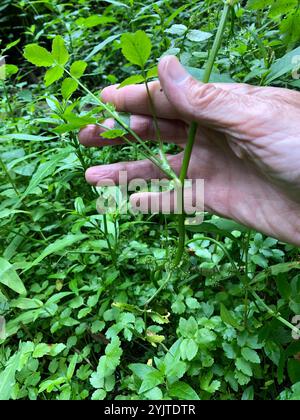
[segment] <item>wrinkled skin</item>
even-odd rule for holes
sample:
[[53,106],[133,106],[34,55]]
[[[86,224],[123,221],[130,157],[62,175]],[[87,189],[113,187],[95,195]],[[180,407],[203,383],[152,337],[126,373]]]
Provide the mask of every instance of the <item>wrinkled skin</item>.
[[[188,74],[175,57],[166,57],[159,63],[159,81],[149,84],[156,111],[163,141],[176,143],[183,148],[187,139],[188,127],[191,121],[197,121],[199,126],[188,173],[189,178],[205,179],[205,210],[229,218],[276,238],[300,246],[300,93],[286,89],[257,87],[241,84],[201,84]],[[102,93],[102,101],[114,103],[119,111],[131,113],[131,127],[141,138],[155,140],[156,136],[146,91],[143,85],[120,88],[113,86],[106,87]],[[139,178],[150,179],[162,176],[157,168],[148,160],[97,166],[88,169],[85,176],[88,182],[95,185],[101,180],[110,178],[117,181],[119,170],[128,170],[128,179]],[[96,126],[88,126],[81,131],[79,136],[81,143],[87,146],[100,146],[110,144],[116,144],[116,140],[105,140],[98,136],[103,129]],[[170,165],[179,173],[182,157],[181,153],[170,158]],[[148,203],[150,193],[138,193],[133,196],[133,202]],[[114,121],[108,119],[106,125],[113,128]],[[157,200],[157,194],[152,197]]]

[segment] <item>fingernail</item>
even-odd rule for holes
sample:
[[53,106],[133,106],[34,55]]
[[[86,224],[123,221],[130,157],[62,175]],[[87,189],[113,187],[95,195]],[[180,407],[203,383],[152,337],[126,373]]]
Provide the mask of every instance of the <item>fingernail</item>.
[[168,58],[168,60],[165,65],[165,70],[169,77],[177,84],[179,84],[185,81],[190,75],[180,63],[178,59],[175,57],[170,57],[172,58]]

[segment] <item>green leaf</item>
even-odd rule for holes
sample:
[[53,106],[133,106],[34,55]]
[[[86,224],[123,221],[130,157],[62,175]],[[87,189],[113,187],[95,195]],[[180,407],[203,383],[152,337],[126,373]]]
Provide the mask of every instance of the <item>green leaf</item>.
[[153,67],[147,71],[147,79],[153,78],[157,78],[158,76],[158,66],[155,66]]
[[47,355],[54,357],[56,356],[63,351],[66,347],[67,346],[61,343],[55,344],[38,343],[40,344],[37,344],[32,355],[33,358],[41,358]]
[[263,9],[269,6],[270,6],[270,0],[249,0],[247,4],[247,7],[251,9],[256,10]]
[[186,360],[191,361],[197,354],[198,350],[198,346],[194,339],[184,339],[180,345],[180,352],[182,360]]
[[24,285],[14,268],[7,260],[1,257],[0,258],[0,282],[14,291],[19,294],[26,294],[26,290]]
[[112,130],[108,130],[102,133],[101,132],[101,137],[105,138],[106,139],[114,139],[122,137],[126,135],[126,131],[121,129],[110,129]]
[[247,347],[243,347],[245,348],[242,348],[241,353],[244,359],[252,363],[259,364],[260,362],[260,358],[257,352],[254,350]]
[[124,80],[118,87],[118,89],[119,89],[128,85],[138,84],[139,83],[143,83],[144,81],[144,77],[141,75],[132,75]]
[[243,329],[239,324],[238,322],[231,314],[227,309],[224,304],[221,303],[220,306],[221,310],[220,311],[220,315],[223,322],[231,326],[240,331]]
[[[0,316],[0,341],[6,339],[6,321],[4,317]],[[2,297],[0,294],[0,310],[2,313],[2,308],[8,310],[9,308],[7,301],[2,302]],[[5,307],[4,305],[5,303]]]
[[96,401],[103,400],[105,399],[107,394],[105,390],[103,389],[97,389],[92,395],[91,400]]
[[121,38],[121,42],[122,52],[125,57],[130,63],[135,64],[144,69],[146,63],[150,56],[152,47],[150,39],[147,34],[143,31],[140,30],[134,33],[127,33],[123,34]]
[[59,35],[54,38],[54,39],[52,43],[52,56],[57,63],[62,66],[63,66],[68,62],[69,58],[69,54],[66,48],[64,39]]
[[191,386],[184,382],[180,381],[178,381],[169,386],[168,393],[171,397],[174,397],[180,400],[200,400],[199,396],[197,394]]
[[72,63],[70,70],[70,74],[74,77],[78,79],[83,75],[86,69],[87,65],[88,64],[84,61],[74,61],[76,62]]
[[288,372],[289,377],[292,383],[295,383],[300,382],[300,365],[299,360],[291,359],[289,359],[288,362],[287,366]]
[[208,372],[207,374],[203,375],[200,379],[200,388],[205,391],[211,394],[215,393],[220,387],[221,386],[221,382],[217,380],[213,380],[212,382],[213,374],[212,372]]
[[117,35],[112,35],[94,47],[92,51],[86,56],[84,60],[87,61],[93,57],[106,47],[105,46],[111,43],[115,40],[120,37],[120,34],[115,34]]
[[151,366],[145,364],[139,363],[134,363],[136,364],[131,364],[128,366],[131,371],[139,378],[142,380],[144,380],[147,374],[148,374],[155,371],[155,370],[156,369]]
[[48,67],[52,66],[54,63],[54,58],[51,53],[44,48],[39,46],[38,44],[30,44],[25,47],[24,52],[24,56],[28,61],[37,66],[41,66]]
[[266,354],[275,365],[278,366],[280,361],[281,355],[281,349],[279,345],[273,341],[267,341],[264,346],[264,350]]
[[41,300],[37,299],[32,299],[20,297],[21,298],[15,299],[10,301],[10,306],[13,307],[19,308],[24,310],[33,309],[39,308],[43,306],[43,302]]
[[266,278],[274,276],[275,277],[279,275],[279,274],[286,273],[292,270],[297,269],[295,270],[300,270],[300,262],[298,261],[289,261],[291,262],[277,264],[272,266],[270,266],[265,270],[256,275],[251,282],[251,284],[258,282],[264,281]]
[[63,68],[62,68],[58,66],[55,66],[47,70],[44,77],[45,82],[45,86],[48,87],[58,80],[62,78],[64,72]]
[[75,235],[68,235],[61,239],[56,240],[55,242],[47,246],[41,254],[35,259],[30,263],[28,265],[24,271],[28,271],[30,269],[34,266],[38,264],[49,255],[63,251],[67,248],[71,246],[75,243],[77,243],[88,237],[88,235],[84,234],[79,234]]
[[[210,78],[210,82],[215,83],[233,83],[234,81],[227,73],[220,74],[213,72]],[[204,69],[195,68],[195,67],[186,66],[187,71],[197,80],[202,81],[204,76]],[[237,222],[236,225],[238,225]]]
[[163,374],[159,371],[157,370],[153,370],[155,371],[152,371],[147,374],[146,375],[142,383],[138,392],[140,394],[150,390],[163,382]]
[[[9,64],[5,64],[1,65],[1,61],[0,62],[0,80],[4,80],[9,77],[17,73],[18,73],[19,70],[17,66]],[[1,57],[0,59],[1,60]]]
[[164,31],[172,35],[177,35],[179,37],[183,36],[186,32],[188,28],[185,25],[181,24],[174,24],[169,28]]
[[284,13],[284,15],[289,11],[293,13],[291,14],[295,14],[292,12],[296,12],[296,8],[298,4],[298,0],[273,0],[273,3],[270,10],[269,15],[271,17],[277,17]]
[[9,400],[11,396],[16,380],[15,378],[16,372],[21,370],[24,366],[31,352],[33,347],[33,343],[27,342],[29,343],[22,343],[20,346],[20,350],[8,359],[5,369],[0,373],[0,400]]
[[74,79],[70,78],[67,78],[63,81],[61,91],[62,95],[65,100],[69,99],[72,95],[77,89],[78,88],[78,84]]
[[266,81],[269,84],[275,80],[280,78],[285,75],[289,73],[290,75],[289,79],[292,79],[292,74],[298,64],[299,66],[300,47],[299,47],[284,55],[284,56],[273,63],[271,67]]
[[222,234],[231,238],[235,240],[234,236],[232,234],[233,231],[247,232],[248,230],[247,228],[231,220],[222,218],[214,218],[206,222],[201,223],[203,224],[197,225],[187,225],[186,227],[189,231],[202,233],[207,232],[211,233],[212,232]]
[[75,353],[72,357],[70,363],[68,367],[66,376],[69,382],[71,380],[74,374],[77,362],[78,362],[78,357],[79,357],[77,353]]
[[113,23],[117,21],[116,20],[114,17],[110,16],[91,15],[87,18],[80,18],[76,20],[76,24],[80,26],[83,26],[87,28],[91,28],[100,25],[105,25],[109,23]]
[[254,390],[253,386],[249,386],[248,389],[247,387],[243,393],[241,400],[254,400]]
[[18,205],[20,204],[25,197],[31,194],[40,183],[43,179],[52,174],[54,170],[61,160],[69,153],[68,150],[65,150],[60,153],[59,153],[50,160],[44,163],[41,163],[40,165],[32,177],[30,182],[28,186],[25,191],[19,199]]
[[211,37],[212,35],[211,33],[205,32],[198,30],[190,30],[187,34],[187,39],[194,42],[201,42],[205,41]]
[[11,140],[30,141],[49,141],[54,139],[58,137],[54,136],[48,136],[34,135],[23,133],[16,133],[14,134],[9,134],[2,136],[0,134],[0,139],[7,140]]
[[235,364],[238,370],[239,370],[244,374],[248,376],[252,376],[252,370],[251,366],[245,359],[241,358],[237,358],[235,362]]
[[280,26],[280,32],[283,33],[284,37],[284,41],[288,44],[294,44],[299,41],[300,37],[300,12],[299,9],[296,13],[292,13],[284,18],[281,23]]

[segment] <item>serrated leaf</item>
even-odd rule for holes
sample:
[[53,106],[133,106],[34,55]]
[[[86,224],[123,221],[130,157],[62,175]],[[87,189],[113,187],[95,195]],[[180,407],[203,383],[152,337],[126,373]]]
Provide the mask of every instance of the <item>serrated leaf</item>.
[[74,77],[78,79],[83,75],[86,69],[87,65],[88,64],[84,61],[74,61],[76,62],[72,63],[70,70],[70,74]]
[[150,56],[152,47],[150,39],[147,34],[143,31],[140,30],[134,33],[126,33],[122,35],[121,40],[122,53],[129,62],[143,68],[147,62]]
[[62,77],[64,72],[63,68],[62,68],[58,66],[55,66],[47,70],[44,77],[45,82],[45,86],[48,87],[58,80]]
[[52,56],[57,63],[62,66],[63,66],[68,62],[69,58],[69,54],[65,45],[65,42],[63,38],[59,35],[54,38],[54,39],[52,43]]
[[69,99],[72,95],[77,89],[78,88],[78,84],[74,79],[70,78],[67,78],[63,81],[61,91],[62,95],[65,100]]
[[[105,390],[103,389],[97,389],[92,395],[91,400],[96,401],[103,400],[105,399],[107,394]],[[91,383],[93,386],[92,380],[91,378]]]
[[252,363],[259,364],[260,362],[260,358],[257,352],[254,350],[247,347],[243,347],[245,348],[242,348],[241,353],[244,359]]
[[251,366],[245,359],[241,358],[237,358],[235,362],[235,364],[238,370],[239,370],[244,374],[248,376],[252,376],[252,370]]
[[49,67],[53,65],[54,63],[54,58],[50,52],[48,51],[43,47],[41,47],[37,44],[30,44],[25,47],[23,56],[31,63],[37,66],[45,67]]

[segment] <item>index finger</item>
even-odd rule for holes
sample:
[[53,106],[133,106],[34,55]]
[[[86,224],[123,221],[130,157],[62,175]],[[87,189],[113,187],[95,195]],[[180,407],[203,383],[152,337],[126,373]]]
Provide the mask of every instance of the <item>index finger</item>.
[[[112,85],[104,88],[101,94],[101,99],[105,102],[113,103],[116,107],[117,111],[126,112],[133,114],[152,115],[151,107],[147,90],[145,85],[139,84],[141,85],[131,85],[118,89],[118,85]],[[175,107],[171,104],[162,90],[159,81],[155,81],[148,84],[150,94],[157,117],[169,119],[178,119],[180,116]]]
[[[131,85],[118,89],[118,85],[112,85],[103,89],[101,96],[103,102],[108,102],[113,103],[116,107],[117,111],[123,112],[127,112],[132,114],[149,115],[153,114],[149,99],[149,96],[145,84],[141,84],[137,85]],[[174,105],[172,105],[164,93],[162,89],[159,81],[149,82],[148,85],[151,98],[156,114],[157,118],[174,119],[182,119],[182,117],[179,113]],[[253,87],[249,85],[233,83],[213,83],[217,87],[226,90],[230,90],[238,94],[248,94],[252,92]]]

